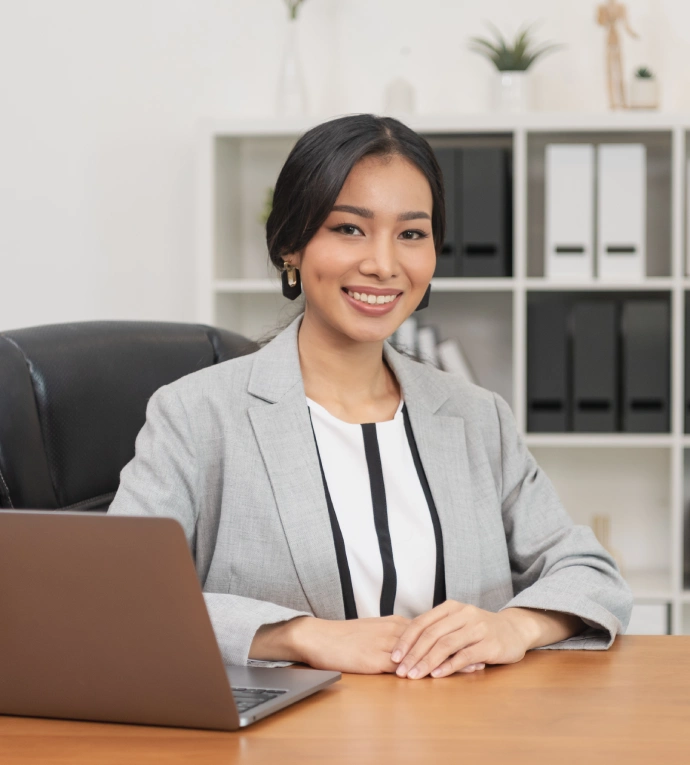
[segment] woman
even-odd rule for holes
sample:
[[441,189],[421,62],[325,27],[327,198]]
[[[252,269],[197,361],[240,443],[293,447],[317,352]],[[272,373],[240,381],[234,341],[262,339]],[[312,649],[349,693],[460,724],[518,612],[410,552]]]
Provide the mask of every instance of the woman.
[[259,351],[190,375],[158,390],[148,403],[146,423],[136,440],[136,456],[124,469],[110,513],[173,515],[182,524],[194,556],[214,629],[226,663],[244,664],[248,658],[300,660],[314,667],[361,673],[395,672],[403,678],[439,677],[519,660],[533,647],[607,649],[629,620],[632,598],[613,561],[587,527],[573,525],[550,482],[524,446],[508,404],[498,395],[405,356],[386,340],[408,316],[426,304],[445,225],[442,177],[429,143],[395,119],[355,114],[327,122],[301,136],[278,177],[266,234],[271,261],[282,271],[284,295],[305,294],[304,311]]

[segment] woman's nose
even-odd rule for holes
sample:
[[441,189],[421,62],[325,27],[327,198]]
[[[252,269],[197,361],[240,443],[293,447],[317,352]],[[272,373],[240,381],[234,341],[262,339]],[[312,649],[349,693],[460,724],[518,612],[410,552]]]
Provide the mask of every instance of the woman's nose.
[[368,258],[361,264],[361,269],[364,273],[371,274],[375,274],[381,278],[389,278],[397,273],[397,258],[394,243],[386,240],[374,241]]

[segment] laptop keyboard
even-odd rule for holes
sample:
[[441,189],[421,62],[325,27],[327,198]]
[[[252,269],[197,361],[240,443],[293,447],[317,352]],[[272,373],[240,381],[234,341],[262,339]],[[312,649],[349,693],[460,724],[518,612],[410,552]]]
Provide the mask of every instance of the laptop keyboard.
[[232,690],[239,714],[241,714],[263,703],[274,699],[281,695],[285,694],[287,690],[235,687],[233,685]]

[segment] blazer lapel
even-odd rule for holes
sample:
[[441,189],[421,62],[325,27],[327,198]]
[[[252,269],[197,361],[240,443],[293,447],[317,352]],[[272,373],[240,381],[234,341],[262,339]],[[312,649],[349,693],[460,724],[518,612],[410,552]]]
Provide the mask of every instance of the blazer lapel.
[[282,523],[301,585],[315,616],[328,619],[345,619],[339,572],[321,475],[303,387],[297,345],[297,336],[301,314],[284,331],[257,353],[249,384],[249,392],[272,404],[261,403],[249,408],[249,416],[269,477]]
[[433,369],[409,359],[384,342],[384,355],[401,385],[420,457],[437,510],[443,535],[444,558],[447,598],[470,604],[479,604],[481,595],[478,525],[472,499],[470,474],[463,417],[449,405],[444,406],[457,384],[450,378],[440,377]]

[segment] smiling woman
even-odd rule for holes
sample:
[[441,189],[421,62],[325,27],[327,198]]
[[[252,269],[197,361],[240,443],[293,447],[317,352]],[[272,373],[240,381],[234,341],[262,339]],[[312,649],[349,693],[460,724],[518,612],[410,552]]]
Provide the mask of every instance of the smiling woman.
[[510,408],[499,395],[398,353],[387,339],[407,318],[428,303],[429,285],[444,237],[444,193],[441,172],[428,143],[397,119],[354,114],[321,124],[300,137],[280,172],[266,229],[270,259],[282,271],[284,295],[292,300],[303,290],[304,310],[261,350],[188,376],[158,391],[151,399],[133,460],[125,468],[110,512],[173,515],[184,525],[219,643],[227,663],[245,663],[248,658],[298,660],[319,668],[368,673],[391,672],[414,679],[482,669],[487,665],[517,662],[534,647],[607,649],[629,620],[632,597],[614,562],[587,527],[575,526],[520,436]]

